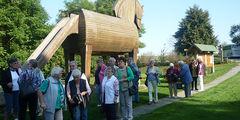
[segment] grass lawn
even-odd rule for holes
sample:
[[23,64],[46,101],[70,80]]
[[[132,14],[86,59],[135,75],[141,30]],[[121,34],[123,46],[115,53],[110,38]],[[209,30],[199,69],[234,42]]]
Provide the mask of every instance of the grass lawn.
[[[92,93],[90,97],[90,105],[88,109],[88,119],[91,120],[101,120],[105,118],[105,115],[103,115],[98,111],[100,111],[98,107],[97,106],[97,101],[95,93],[93,93]],[[222,75],[228,71],[233,67],[234,67],[239,63],[232,63],[230,64],[225,64],[215,65],[215,73],[213,74],[209,72],[208,71],[209,75],[204,78],[204,83],[208,83],[218,77]],[[146,79],[146,75],[144,74],[146,71],[147,67],[143,67],[142,69],[141,67],[142,75],[141,84],[139,92],[140,96],[140,103],[133,103],[133,107],[139,106],[147,104],[149,99],[148,94],[148,90],[144,83]],[[165,78],[161,78],[161,83],[158,87],[158,97],[159,99],[164,97],[169,96],[169,93],[167,81]],[[64,120],[71,120],[70,117],[69,113],[68,111],[64,111]],[[169,67],[167,66],[159,66],[160,70],[164,73],[162,74],[165,75],[166,69]],[[90,84],[93,91],[94,92],[94,78],[93,76],[90,80]],[[0,118],[1,119],[2,119],[1,115]]]
[[180,100],[180,101],[170,104],[158,109],[151,113],[143,115],[139,117],[134,119],[135,120],[148,120],[146,119],[155,120],[160,120],[158,119],[165,120],[239,120],[240,116],[240,94],[239,96],[240,90],[239,88],[240,84],[240,74],[236,74],[238,75],[234,76],[226,81],[217,86],[210,89],[204,92],[197,94],[190,98]]

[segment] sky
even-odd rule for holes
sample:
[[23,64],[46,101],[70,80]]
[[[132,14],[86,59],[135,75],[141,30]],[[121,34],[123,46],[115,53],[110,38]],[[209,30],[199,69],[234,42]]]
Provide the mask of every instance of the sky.
[[[139,40],[146,44],[146,48],[139,49],[139,55],[146,54],[161,55],[161,50],[165,50],[168,53],[173,52],[174,48],[175,39],[172,37],[179,28],[179,24],[183,18],[187,15],[185,14],[188,9],[196,4],[200,8],[209,12],[210,23],[213,27],[214,34],[221,43],[226,43],[231,44],[231,39],[229,35],[230,31],[232,25],[240,24],[240,17],[239,13],[240,9],[239,4],[240,6],[240,0],[138,0],[140,4],[144,6],[143,10],[144,10],[142,21],[146,30],[146,32]],[[41,0],[41,4],[44,8],[50,17],[49,24],[56,24],[56,19],[60,9],[64,9],[65,8],[64,4],[64,0]],[[96,0],[88,0],[93,2]]]

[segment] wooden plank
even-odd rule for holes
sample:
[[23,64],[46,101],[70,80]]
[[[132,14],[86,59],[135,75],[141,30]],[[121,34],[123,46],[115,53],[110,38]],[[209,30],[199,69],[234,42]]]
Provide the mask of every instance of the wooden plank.
[[40,45],[39,47],[44,47],[44,49],[42,51],[38,52],[34,52],[33,55],[34,57],[31,56],[27,59],[37,59],[39,63],[39,67],[42,68],[50,59],[57,50],[61,45],[65,39],[66,39],[68,35],[75,33],[78,33],[78,28],[79,16],[77,15],[72,14],[66,24],[64,24],[64,25],[59,32],[56,33],[53,38],[48,38],[47,40],[51,39],[48,44],[42,44],[42,46]]

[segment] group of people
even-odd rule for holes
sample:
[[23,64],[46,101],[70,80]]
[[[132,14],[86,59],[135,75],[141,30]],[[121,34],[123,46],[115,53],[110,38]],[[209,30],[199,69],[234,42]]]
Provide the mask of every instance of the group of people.
[[8,63],[9,67],[5,70],[3,71],[2,76],[0,83],[2,87],[4,92],[5,102],[6,102],[5,115],[4,120],[8,120],[9,116],[11,115],[13,110],[13,115],[14,119],[26,120],[26,116],[27,106],[29,106],[29,111],[31,120],[35,120],[36,118],[36,112],[38,104],[38,94],[37,92],[41,84],[44,79],[44,77],[40,69],[37,68],[37,61],[33,59],[32,59],[27,62],[25,70],[22,70],[20,60],[16,58],[9,58]]
[[[173,63],[170,63],[170,67],[168,69],[167,68],[166,75],[168,82],[170,96],[168,97],[173,98],[177,98],[177,88],[178,78],[180,78],[181,79],[181,83],[178,84],[180,85],[184,84],[185,97],[187,97],[191,96],[191,90],[194,90],[194,86],[195,88],[195,90],[201,91],[205,90],[204,89],[203,79],[204,71],[204,66],[202,61],[199,57],[197,60],[193,59],[189,65],[186,64],[182,61],[178,61],[178,67],[175,67]],[[199,81],[200,85],[200,90],[198,90],[197,85],[197,80]],[[191,82],[192,84],[192,88],[190,86]],[[174,92],[174,97],[173,95]]]
[[[98,103],[97,107],[102,107],[105,111],[106,112],[107,120],[114,120],[122,118],[124,120],[129,120],[133,119],[132,112],[133,112],[132,105],[132,101],[139,102],[138,83],[139,78],[141,78],[141,71],[133,61],[132,57],[128,59],[128,67],[126,64],[127,61],[125,57],[120,57],[118,60],[118,66],[116,66],[116,59],[112,57],[109,60],[109,66],[104,65],[103,63],[103,59],[98,59],[97,62],[98,65],[95,74],[95,80],[94,84],[96,88],[95,91],[97,97]],[[135,95],[131,95],[129,92],[129,88],[133,86],[134,85],[135,85],[137,89],[137,91]],[[120,105],[121,103],[121,113],[120,110]],[[122,115],[119,114],[122,113]],[[120,104],[119,103],[120,100]]]
[[[29,60],[23,70],[21,68],[20,60],[16,58],[10,58],[8,61],[9,66],[2,74],[2,78],[0,82],[4,91],[4,95],[6,103],[5,118],[3,119],[7,120],[12,113],[15,119],[26,120],[27,105],[29,107],[30,119],[35,120],[36,118],[36,113],[37,109],[43,109],[44,113],[44,118],[48,120],[62,120],[63,116],[62,109],[67,106],[73,120],[87,120],[87,115],[89,103],[89,97],[92,91],[85,74],[78,69],[77,61],[70,61],[70,72],[66,74],[65,83],[64,85],[61,80],[62,76],[62,68],[58,67],[53,68],[51,72],[51,76],[45,79],[43,73],[38,67],[38,62],[34,59]],[[118,66],[116,66],[116,58],[110,57],[109,62],[109,66],[106,66],[101,58],[97,60],[97,68],[95,72],[95,91],[98,102],[97,106],[104,110],[108,120],[114,120],[118,119],[129,120],[133,119],[133,113],[132,102],[139,103],[139,94],[138,90],[139,84],[139,79],[142,78],[140,70],[131,57],[127,61],[125,57],[120,57],[118,60]],[[203,91],[203,64],[200,58],[197,63],[194,59],[189,66],[180,61],[178,63],[179,68],[175,67],[173,63],[170,63],[170,68],[167,69],[166,75],[169,85],[170,97],[178,97],[177,96],[177,89],[176,84],[179,78],[180,78],[185,87],[185,93],[186,97],[191,96],[191,91],[190,84],[192,81],[192,90],[194,84],[197,91],[197,77],[200,82],[200,91]],[[159,76],[163,73],[154,65],[155,61],[150,59],[150,63],[145,74],[147,75],[145,84],[148,86],[149,100],[149,104],[158,103],[158,84],[160,83]],[[136,94],[130,94],[130,88],[134,85],[137,91]],[[152,88],[154,91],[154,101],[152,95]],[[172,91],[174,91],[174,96]]]

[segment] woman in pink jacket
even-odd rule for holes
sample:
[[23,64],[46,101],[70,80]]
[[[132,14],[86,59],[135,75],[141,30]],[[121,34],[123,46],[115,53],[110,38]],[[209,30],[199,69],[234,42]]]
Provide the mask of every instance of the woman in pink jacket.
[[104,76],[105,68],[106,70],[107,66],[103,64],[103,58],[102,60],[101,58],[97,60],[97,64],[98,64],[95,74],[95,83],[94,83],[96,87],[95,92],[96,90],[96,94],[98,101],[98,105],[96,106],[100,107],[102,102],[101,99],[101,86]]

